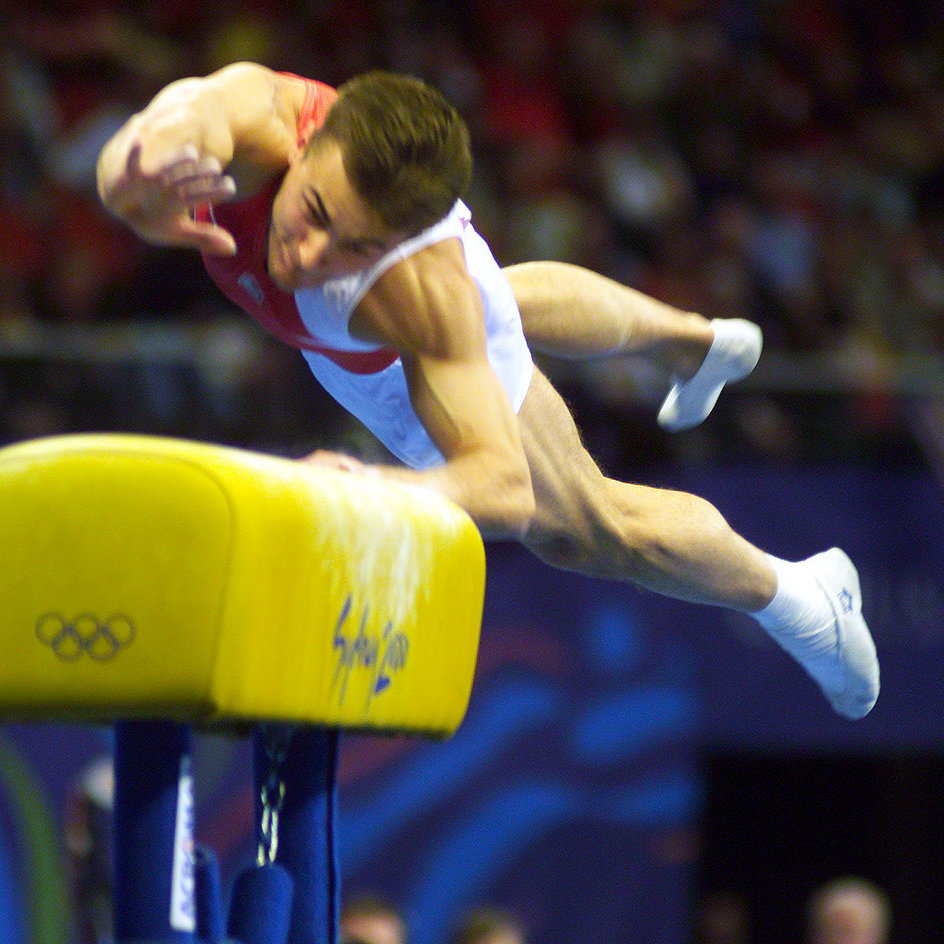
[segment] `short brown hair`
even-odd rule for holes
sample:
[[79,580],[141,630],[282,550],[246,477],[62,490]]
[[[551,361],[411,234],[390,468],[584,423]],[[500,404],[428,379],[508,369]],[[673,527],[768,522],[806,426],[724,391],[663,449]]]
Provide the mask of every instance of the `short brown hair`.
[[462,118],[438,91],[417,78],[383,71],[370,71],[344,83],[310,146],[316,146],[319,140],[329,136],[341,146],[344,168],[356,192],[390,229],[417,233],[442,219],[470,184],[472,164],[468,129]]

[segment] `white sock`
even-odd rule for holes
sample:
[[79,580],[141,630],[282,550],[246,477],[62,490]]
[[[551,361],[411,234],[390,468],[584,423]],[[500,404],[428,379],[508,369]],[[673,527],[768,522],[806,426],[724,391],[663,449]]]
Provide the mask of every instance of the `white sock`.
[[777,590],[773,599],[765,608],[752,614],[766,631],[775,636],[785,631],[789,636],[804,636],[815,633],[834,621],[833,611],[825,594],[803,562],[792,562],[780,559],[768,554],[767,558],[777,575]]
[[819,686],[838,714],[851,719],[864,717],[875,703],[880,690],[879,669],[874,643],[861,612],[862,602],[858,573],[846,554],[835,547],[802,561],[790,562],[766,555],[777,577],[777,588],[773,601],[753,615],[773,639],[804,668]]
[[768,555],[768,559],[777,574],[778,586],[774,599],[763,609],[753,614],[760,624],[781,647],[800,663],[826,692],[842,690],[845,686],[846,673],[838,651],[839,641],[837,633],[835,614],[826,595],[806,561],[790,562]]

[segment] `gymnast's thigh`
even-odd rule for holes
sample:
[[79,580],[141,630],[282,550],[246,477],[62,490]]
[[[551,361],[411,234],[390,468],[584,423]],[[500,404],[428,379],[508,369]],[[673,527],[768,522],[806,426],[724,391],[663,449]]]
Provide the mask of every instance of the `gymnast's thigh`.
[[536,367],[530,387],[519,414],[520,430],[531,473],[537,511],[524,543],[529,544],[564,533],[585,530],[596,515],[595,509],[604,498],[606,489],[605,480],[599,468],[582,444],[579,431],[564,400],[542,373]]

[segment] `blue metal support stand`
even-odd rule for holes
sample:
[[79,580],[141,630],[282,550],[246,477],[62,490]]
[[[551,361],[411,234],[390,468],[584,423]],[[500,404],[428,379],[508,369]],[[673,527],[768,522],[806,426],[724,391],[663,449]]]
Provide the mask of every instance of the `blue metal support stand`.
[[[115,728],[114,894],[115,944],[218,944],[224,940],[219,871],[213,851],[195,848],[191,728],[169,721],[120,721]],[[253,747],[259,857],[256,866],[242,873],[234,883],[226,932],[238,944],[337,944],[340,890],[337,844],[337,770],[339,731],[313,727],[291,728],[267,725],[255,732]]]
[[115,727],[114,880],[114,932],[116,942],[159,942],[163,944],[195,944],[196,923],[194,899],[192,755],[191,731],[188,726],[166,721],[121,721]]
[[[295,729],[285,749],[281,764],[281,778],[285,788],[278,824],[278,842],[275,863],[287,869],[294,883],[288,944],[336,944],[340,899],[340,881],[337,845],[337,765],[340,733],[333,729],[306,726]],[[254,741],[254,761],[257,789],[257,821],[262,822],[261,788],[270,774],[271,760],[263,728],[256,735]]]

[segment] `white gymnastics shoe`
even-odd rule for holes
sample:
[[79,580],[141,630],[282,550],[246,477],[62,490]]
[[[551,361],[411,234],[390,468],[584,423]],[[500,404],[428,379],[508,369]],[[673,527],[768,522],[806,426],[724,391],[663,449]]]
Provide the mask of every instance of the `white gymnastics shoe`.
[[791,636],[786,630],[772,634],[779,644],[799,662],[819,686],[835,711],[848,719],[861,719],[871,710],[880,693],[879,668],[875,646],[862,612],[862,597],[857,570],[846,554],[839,548],[833,548],[799,562],[798,566],[804,567],[827,597],[832,613],[832,620],[814,632]]
[[758,325],[743,319],[713,319],[710,323],[714,333],[714,338],[705,359],[695,374],[689,380],[675,380],[660,408],[658,415],[658,424],[669,431],[681,431],[698,425],[709,415],[726,383],[739,380],[751,373],[760,358],[763,342],[762,332]]

